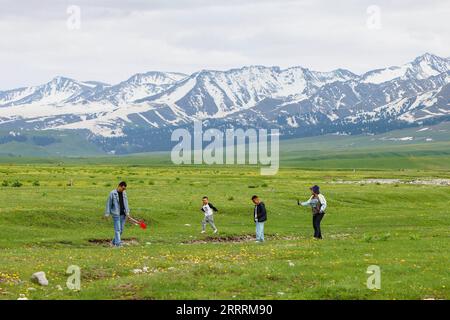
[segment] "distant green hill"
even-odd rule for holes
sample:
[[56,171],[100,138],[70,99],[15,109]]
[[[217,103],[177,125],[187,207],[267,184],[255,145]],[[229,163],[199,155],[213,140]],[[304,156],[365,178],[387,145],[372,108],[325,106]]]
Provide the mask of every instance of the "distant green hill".
[[[324,169],[407,169],[450,170],[450,122],[428,127],[404,129],[378,135],[342,136],[332,135],[295,139],[281,141],[280,151],[281,167],[294,167]],[[171,164],[170,152],[155,152],[118,156],[108,155],[94,145],[87,142],[86,132],[59,131],[49,132],[31,132],[26,134],[26,141],[11,141],[4,143],[0,143],[0,162],[7,163],[37,163],[94,164],[142,165],[149,166]],[[0,132],[0,137],[10,134]]]
[[0,132],[0,157],[14,157],[18,156],[25,157],[78,157],[95,156],[105,154],[101,149],[88,141],[87,137],[88,131],[26,131],[19,134],[12,132],[6,132]]
[[331,135],[283,141],[281,145],[281,165],[290,167],[355,169],[359,168],[374,169],[417,169],[446,170],[450,169],[450,123],[442,123],[435,126],[419,128],[410,128],[372,136],[361,135],[355,136],[341,136]]

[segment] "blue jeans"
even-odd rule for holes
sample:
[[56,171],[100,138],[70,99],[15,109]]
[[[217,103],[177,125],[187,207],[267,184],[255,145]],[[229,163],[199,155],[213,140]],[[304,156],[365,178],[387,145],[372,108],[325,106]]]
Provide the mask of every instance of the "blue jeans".
[[113,245],[116,246],[120,246],[122,245],[121,238],[122,232],[123,234],[124,227],[126,220],[126,216],[120,215],[121,216],[114,215],[112,216],[114,225],[115,236],[112,242]]
[[256,241],[264,242],[264,222],[256,222]]

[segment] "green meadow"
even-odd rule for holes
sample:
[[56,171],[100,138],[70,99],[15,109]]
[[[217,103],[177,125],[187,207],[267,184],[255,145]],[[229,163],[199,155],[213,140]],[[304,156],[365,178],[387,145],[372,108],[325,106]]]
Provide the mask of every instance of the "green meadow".
[[[450,179],[450,143],[444,139],[428,143],[379,143],[366,137],[329,137],[317,139],[312,138],[283,142],[281,153],[282,166],[276,176],[260,176],[259,168],[252,166],[172,166],[166,154],[135,155],[126,157],[43,158],[3,157],[0,162],[0,299],[17,299],[21,294],[29,299],[344,299],[449,299],[450,195],[449,186],[409,184],[415,180]],[[107,195],[121,179],[128,182],[128,194],[133,216],[143,219],[149,224],[146,230],[127,224],[124,235],[128,245],[120,249],[108,247],[113,234],[112,221],[102,219]],[[323,241],[312,240],[312,212],[297,205],[297,199],[307,200],[311,184],[319,184],[328,201],[329,208],[322,223]],[[254,243],[253,206],[250,199],[256,193],[266,204],[268,215],[265,231],[267,241],[263,244]],[[201,199],[205,194],[220,211],[214,216],[220,232],[215,236],[208,228],[206,234],[201,234]],[[66,287],[67,269],[71,264],[81,268],[81,290],[73,291]],[[381,289],[367,289],[367,267],[377,265],[381,270]],[[36,271],[45,271],[50,285],[43,287],[31,282],[30,277]],[[389,184],[385,179],[399,180]]]

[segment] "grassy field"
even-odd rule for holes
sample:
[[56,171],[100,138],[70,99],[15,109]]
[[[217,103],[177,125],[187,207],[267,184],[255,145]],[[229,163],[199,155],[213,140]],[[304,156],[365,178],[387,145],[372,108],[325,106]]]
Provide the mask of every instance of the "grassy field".
[[[437,171],[418,169],[397,169],[395,158],[391,158],[392,167],[367,170],[282,168],[277,176],[261,177],[256,167],[178,167],[141,163],[142,158],[116,159],[107,164],[99,160],[95,165],[88,160],[71,160],[66,163],[0,164],[1,181],[8,181],[0,189],[3,200],[0,206],[0,299],[17,299],[21,293],[30,299],[406,299],[449,299],[449,234],[450,216],[448,187],[411,185],[399,183],[392,185],[362,183],[344,184],[336,182],[370,179],[395,178],[406,181],[418,178],[450,178],[445,164]],[[110,248],[102,243],[112,238],[112,222],[101,219],[107,194],[121,178],[129,182],[128,192],[133,214],[149,223],[147,231],[128,225],[124,236],[132,240],[129,246],[119,249]],[[323,222],[324,241],[312,241],[311,212],[296,205],[296,198],[308,198],[308,185],[319,183],[329,202],[329,208]],[[255,234],[250,196],[260,194],[268,209],[269,220],[266,225],[266,244],[258,245],[242,236]],[[215,219],[220,233],[213,236],[211,230],[205,235],[200,235],[202,214],[199,209],[203,195],[207,195],[220,210]],[[66,270],[69,265],[78,265],[81,269],[81,291],[75,292],[66,289]],[[381,290],[369,290],[366,286],[367,276],[366,271],[369,264],[381,267]],[[30,282],[31,273],[45,271],[50,282],[49,287],[41,287]],[[351,167],[365,166],[363,161],[355,159]],[[134,274],[133,269],[149,270],[141,274]],[[397,162],[407,161],[397,155]]]

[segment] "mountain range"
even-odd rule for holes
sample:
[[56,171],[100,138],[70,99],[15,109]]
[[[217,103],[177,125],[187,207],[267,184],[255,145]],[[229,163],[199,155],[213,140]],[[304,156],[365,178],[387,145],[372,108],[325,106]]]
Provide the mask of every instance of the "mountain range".
[[94,81],[81,81],[59,76],[42,85],[0,91],[0,129],[15,137],[27,132],[53,132],[58,129],[67,132],[86,132],[86,138],[106,152],[121,154],[169,149],[170,145],[170,134],[175,128],[182,127],[190,128],[194,120],[203,120],[205,127],[224,128],[278,128],[283,138],[329,134],[373,134],[401,128],[450,120],[450,59],[427,53],[403,65],[374,70],[361,74],[342,69],[325,72],[314,71],[300,66],[283,69],[278,67],[250,66],[225,71],[203,70],[189,75],[175,72],[149,72],[137,74],[118,84],[110,84]]

